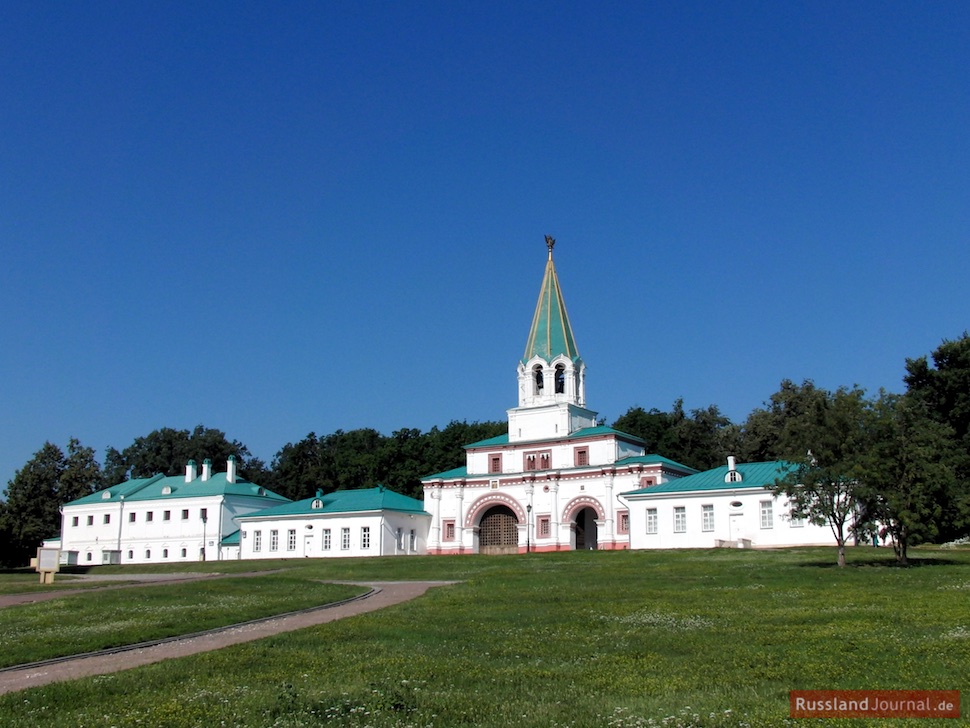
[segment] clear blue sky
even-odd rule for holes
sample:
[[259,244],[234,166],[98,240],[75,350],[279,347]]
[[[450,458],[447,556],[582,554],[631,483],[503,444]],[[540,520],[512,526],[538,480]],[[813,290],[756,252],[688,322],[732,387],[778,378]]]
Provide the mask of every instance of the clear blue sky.
[[525,343],[545,260],[544,234],[557,237],[556,265],[581,353],[588,364],[588,404],[610,422],[634,405],[665,410],[680,396],[688,409],[715,404],[737,422],[776,391],[782,378],[901,391],[905,358],[921,356],[968,329],[970,250],[970,2],[641,3],[363,2],[0,3],[0,489],[47,439],[63,447],[72,435],[102,453],[161,427],[222,429],[268,462],[286,442],[341,429],[445,426],[450,420],[500,420],[516,401],[515,365]]

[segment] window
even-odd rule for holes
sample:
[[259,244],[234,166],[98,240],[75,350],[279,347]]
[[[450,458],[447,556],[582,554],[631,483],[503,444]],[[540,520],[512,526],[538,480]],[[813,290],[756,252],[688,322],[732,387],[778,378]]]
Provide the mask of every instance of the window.
[[182,548],[180,554],[181,552],[181,557],[184,558],[187,556],[187,550],[186,548]]
[[200,511],[200,517],[203,522],[207,522],[207,508],[202,508]]
[[72,526],[76,528],[79,524],[79,518],[75,515],[72,519]]
[[620,534],[629,534],[629,529],[630,523],[628,511],[622,511],[617,514],[618,516],[617,520],[618,532]]
[[361,527],[361,549],[369,549],[371,541],[370,527],[363,526],[365,527]]
[[129,522],[132,523],[136,522],[136,513],[130,511],[129,516]]
[[646,510],[646,534],[657,534],[658,530],[658,525],[657,508],[650,508]]
[[109,524],[110,522],[110,514],[104,514],[103,519],[103,524]]
[[655,479],[651,477],[643,477],[640,481],[640,487],[649,487],[655,485]]
[[444,521],[444,541],[454,541],[456,534],[455,527],[455,523],[452,519],[448,521]]
[[547,516],[543,516],[538,518],[537,524],[538,536],[545,538],[549,537],[551,532],[551,519]]
[[327,528],[322,530],[322,550],[331,550],[331,529]]
[[94,521],[94,519],[93,515],[89,515],[88,517],[87,515],[87,524],[88,526],[92,526]]
[[409,536],[409,550],[413,553],[416,549],[416,533],[414,529],[411,529]]
[[168,549],[163,549],[163,558],[167,559],[169,554]]
[[674,507],[674,533],[681,533],[686,532],[686,506],[680,506],[678,507]]
[[289,529],[287,532],[287,551],[295,551],[297,538],[295,529]]
[[127,553],[127,558],[130,560],[134,559],[133,558],[133,550],[129,550]]
[[341,530],[341,550],[348,550],[350,547],[350,527],[343,527]]
[[742,478],[739,472],[734,470],[728,472],[727,482],[741,482]]
[[274,552],[278,551],[279,543],[279,539],[278,530],[273,529],[270,530],[269,551]]
[[589,463],[589,451],[588,446],[574,449],[574,462],[575,466],[580,467],[587,466]]
[[709,532],[714,530],[714,512],[713,505],[702,505],[702,531]]
[[533,471],[537,469],[537,458],[535,454],[526,454],[525,457],[525,464],[524,471]]
[[502,473],[502,458],[501,454],[494,454],[489,456],[489,473]]
[[255,530],[253,533],[253,552],[261,552],[261,530]]
[[150,511],[146,513],[146,519],[145,517],[146,522],[152,522],[153,520],[153,513],[154,512]]
[[795,528],[800,528],[804,527],[805,522],[804,518],[797,517],[795,514],[791,514],[790,519],[790,527]]
[[91,552],[87,552],[86,556],[86,560],[88,561],[92,561],[93,557]]
[[551,451],[541,451],[539,452],[531,452],[524,455],[525,460],[524,471],[545,470],[551,468]]
[[146,559],[150,559],[151,557],[151,551],[150,549],[146,549],[145,553],[145,557]]
[[189,516],[189,510],[187,509],[182,509],[181,514],[181,519],[184,520],[188,520]]
[[171,513],[169,510],[165,510],[164,512],[163,510],[163,521],[169,521],[171,518]]
[[773,502],[770,500],[760,501],[761,529],[771,529],[773,526]]
[[399,527],[396,531],[396,548],[399,550],[403,550],[403,529]]

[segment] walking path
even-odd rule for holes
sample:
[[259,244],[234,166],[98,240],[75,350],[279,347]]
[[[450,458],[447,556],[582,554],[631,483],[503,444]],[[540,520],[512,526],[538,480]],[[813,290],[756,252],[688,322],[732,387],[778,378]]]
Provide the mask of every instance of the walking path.
[[[433,587],[455,584],[451,581],[395,582],[339,582],[369,587],[373,590],[369,595],[333,606],[231,627],[219,631],[111,654],[102,653],[66,659],[60,662],[0,672],[0,694],[6,693],[56,682],[115,672],[164,660],[186,656],[259,639],[264,637],[317,625],[373,611],[417,598]],[[0,597],[0,606],[52,598],[70,593],[77,594],[78,590],[58,590],[60,591]],[[11,601],[15,597],[25,597],[19,601]]]

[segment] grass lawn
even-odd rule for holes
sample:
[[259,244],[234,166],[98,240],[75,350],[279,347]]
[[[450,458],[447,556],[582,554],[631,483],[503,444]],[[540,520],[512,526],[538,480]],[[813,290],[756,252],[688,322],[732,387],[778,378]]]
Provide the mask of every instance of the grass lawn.
[[[850,549],[848,568],[836,569],[834,549],[761,551],[579,552],[502,557],[475,556],[241,563],[240,570],[288,567],[285,573],[254,577],[272,590],[310,587],[313,579],[462,579],[462,584],[435,589],[418,600],[365,615],[214,652],[114,674],[0,696],[0,726],[60,726],[530,726],[775,726],[789,724],[868,726],[956,725],[960,721],[873,720],[789,721],[788,692],[793,689],[963,689],[970,670],[970,550],[916,550],[912,568],[896,568],[887,549]],[[126,590],[101,594],[105,609]],[[73,627],[72,609],[64,609],[63,625]]]

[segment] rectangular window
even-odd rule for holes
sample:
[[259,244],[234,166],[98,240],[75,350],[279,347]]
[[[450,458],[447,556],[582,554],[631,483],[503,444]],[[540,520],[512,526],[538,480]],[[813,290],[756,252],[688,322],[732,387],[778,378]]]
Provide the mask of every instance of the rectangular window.
[[443,525],[444,527],[444,541],[455,541],[455,522],[451,520],[447,521],[444,521]]
[[92,526],[94,521],[94,519],[93,515],[89,515],[88,517],[87,515],[87,524],[88,526]]
[[502,473],[502,459],[501,454],[489,455],[489,473]]
[[110,522],[110,514],[104,514],[103,519],[103,524],[109,524]]
[[795,528],[800,528],[804,527],[805,523],[805,519],[794,516],[796,515],[791,515],[790,523],[790,527]]
[[341,529],[341,549],[346,550],[350,549],[350,527],[345,527]]
[[331,550],[331,529],[327,528],[322,530],[322,550]]
[[167,559],[168,557],[168,549],[163,549],[163,558]]
[[549,537],[551,532],[551,519],[547,516],[543,516],[538,519],[537,527],[538,525],[538,536],[544,538]]
[[146,522],[152,522],[153,520],[153,512],[150,511],[146,513]]
[[414,529],[411,529],[409,536],[409,551],[413,552],[416,551],[416,533]]
[[681,533],[686,532],[686,507],[682,506],[674,507],[674,533]]
[[658,523],[657,508],[650,508],[646,510],[646,534],[658,534]]
[[151,557],[151,553],[150,549],[149,549],[145,551],[145,557],[146,559],[150,559]]
[[181,552],[181,557],[184,558],[187,556],[187,550],[186,548],[182,548],[180,554]]
[[260,529],[253,532],[253,552],[261,552],[261,538],[262,534]]
[[296,551],[296,546],[297,538],[295,529],[289,529],[287,532],[287,551]]
[[134,512],[130,512],[129,515],[129,522],[132,523],[136,522],[136,513]]
[[72,519],[72,526],[77,527],[79,524],[79,518],[75,515]]
[[706,532],[710,532],[714,530],[714,509],[713,505],[702,505],[702,531]]
[[279,543],[279,539],[278,530],[272,528],[270,531],[269,552],[274,552],[278,551]]
[[189,516],[189,510],[187,509],[182,509],[181,514],[181,519],[184,520],[188,520]]
[[130,560],[134,559],[133,558],[133,550],[129,550],[127,553],[127,558]]
[[761,529],[771,529],[773,526],[773,502],[770,500],[760,501]]
[[396,547],[399,551],[403,549],[403,528],[397,528],[396,533]]
[[207,508],[202,508],[200,511],[200,517],[203,522],[207,522]]
[[171,513],[169,510],[165,510],[164,512],[163,510],[163,521],[169,521],[171,518]]
[[574,463],[576,467],[581,467],[589,465],[589,451],[588,447],[582,447],[580,448],[575,448],[574,453]]
[[622,511],[617,513],[617,520],[618,534],[629,534],[629,511]]
[[370,527],[361,527],[361,549],[369,549],[371,540]]

